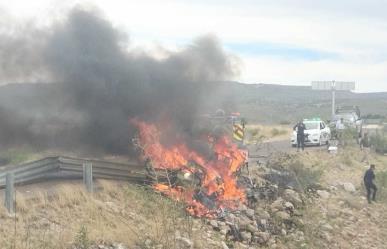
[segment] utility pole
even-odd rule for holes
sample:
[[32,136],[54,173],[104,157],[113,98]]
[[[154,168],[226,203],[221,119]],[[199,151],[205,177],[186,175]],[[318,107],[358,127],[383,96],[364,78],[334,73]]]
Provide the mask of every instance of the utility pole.
[[324,91],[330,90],[332,94],[332,114],[331,112],[332,118],[335,114],[336,108],[335,110],[336,100],[335,101],[336,95],[336,91],[350,91],[355,90],[355,82],[346,82],[331,80],[333,81],[312,81],[311,84],[313,90],[326,90]]

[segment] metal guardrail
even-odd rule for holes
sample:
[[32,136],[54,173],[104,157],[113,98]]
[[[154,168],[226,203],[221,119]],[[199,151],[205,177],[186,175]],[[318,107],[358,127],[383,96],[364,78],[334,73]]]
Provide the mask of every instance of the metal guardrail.
[[27,184],[32,182],[43,181],[49,179],[54,179],[58,178],[62,179],[75,178],[83,178],[83,165],[88,163],[93,165],[93,177],[96,178],[120,180],[125,180],[133,182],[144,182],[147,178],[147,173],[144,166],[134,163],[130,164],[113,162],[107,161],[60,156],[48,157],[35,161],[15,166],[9,166],[0,170],[0,188],[4,188],[6,184],[6,175],[9,173],[13,173],[14,177],[14,184]]

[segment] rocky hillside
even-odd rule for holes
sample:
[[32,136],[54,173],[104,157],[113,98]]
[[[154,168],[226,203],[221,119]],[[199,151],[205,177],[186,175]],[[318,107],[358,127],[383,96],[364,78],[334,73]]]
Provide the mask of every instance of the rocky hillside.
[[[232,111],[239,111],[245,117],[252,122],[269,123],[278,123],[282,121],[289,121],[293,122],[300,118],[318,116],[325,119],[329,119],[331,111],[331,91],[315,91],[307,86],[292,86],[261,84],[243,84],[235,82],[222,82],[217,85],[217,92],[221,97],[215,98],[214,102],[208,101],[214,106],[221,106]],[[336,92],[336,99],[337,105],[358,105],[364,114],[379,114],[386,115],[387,93],[364,93]],[[208,99],[213,99],[209,95]]]
[[294,152],[274,154],[263,164],[251,158],[248,171],[244,168],[239,178],[239,184],[245,188],[249,200],[234,211],[224,210],[212,219],[190,217],[185,211],[184,205],[155,192],[149,187],[120,182],[97,181],[97,191],[92,195],[85,193],[81,184],[76,182],[61,182],[22,187],[17,187],[16,215],[9,215],[4,209],[0,210],[1,233],[0,248],[20,248],[107,249],[166,249],[217,248],[221,249],[242,248],[287,248],[291,249],[306,248],[368,248],[381,249],[385,248],[387,209],[387,158],[373,153],[365,159],[377,165],[377,182],[379,189],[377,203],[368,204],[364,196],[362,177],[368,163],[363,161],[365,153],[350,145],[336,155],[330,155],[323,149],[308,148],[303,154]]

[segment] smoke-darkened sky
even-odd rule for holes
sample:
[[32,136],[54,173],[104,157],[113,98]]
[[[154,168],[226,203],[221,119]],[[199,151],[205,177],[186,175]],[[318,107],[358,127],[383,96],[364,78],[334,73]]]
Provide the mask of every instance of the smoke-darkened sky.
[[[8,32],[1,33],[0,46],[0,77],[4,80],[29,80],[42,77],[52,84],[38,85],[29,92],[23,89],[25,96],[14,95],[8,100],[2,100],[0,107],[0,145],[16,142],[47,146],[64,141],[66,145],[81,144],[116,152],[126,151],[133,130],[128,125],[128,120],[134,118],[160,123],[168,120],[168,125],[181,134],[190,136],[195,125],[194,120],[200,112],[204,94],[211,94],[214,99],[213,82],[231,79],[238,70],[235,57],[225,52],[216,36],[208,35],[196,38],[188,45],[176,51],[163,49],[163,58],[157,58],[152,54],[131,44],[128,33],[112,24],[101,12],[94,8],[75,7],[66,11],[61,18],[43,26],[33,23],[19,22]],[[29,103],[24,106],[21,102]]]
[[[278,1],[256,0],[228,1],[194,1],[174,0],[158,1],[154,0],[134,1],[108,1],[96,0],[84,1],[74,0],[65,2],[61,1],[43,0],[29,1],[16,0],[12,1],[0,1],[0,13],[14,20],[26,19],[34,21],[41,25],[46,25],[53,19],[63,19],[63,9],[68,9],[77,4],[96,6],[116,26],[130,34],[130,40],[134,46],[140,46],[159,56],[163,55],[163,48],[178,49],[187,45],[196,37],[209,33],[214,34],[221,40],[224,48],[239,56],[243,64],[240,75],[235,79],[243,82],[252,83],[307,84],[316,80],[337,80],[357,82],[358,91],[387,91],[387,54],[387,35],[385,10],[387,6],[386,1],[372,0],[351,0],[335,1],[331,0],[303,1],[282,0]],[[2,24],[0,29],[5,29]]]

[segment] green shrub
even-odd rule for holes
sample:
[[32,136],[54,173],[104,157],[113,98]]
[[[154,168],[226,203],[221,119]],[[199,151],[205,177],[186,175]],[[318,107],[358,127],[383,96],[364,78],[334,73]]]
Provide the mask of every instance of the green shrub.
[[289,125],[292,123],[290,121],[286,120],[282,120],[281,122],[280,120],[280,125]]
[[383,200],[383,201],[387,201],[387,171],[383,171],[379,172],[376,172],[376,181],[375,181],[378,188],[377,198]]
[[271,133],[272,137],[273,137],[286,134],[287,132],[286,130],[282,129],[273,128],[271,131]]
[[89,248],[91,244],[88,237],[88,232],[86,227],[82,225],[75,238],[74,246],[75,244],[76,248],[83,249],[89,249]]
[[11,164],[17,164],[30,160],[33,156],[34,155],[32,150],[23,148],[21,149],[11,149],[0,152],[0,157],[4,159]]
[[387,153],[387,137],[380,134],[376,134],[376,135],[371,136],[370,141],[371,145],[375,150],[376,152],[381,153]]
[[273,128],[271,131],[271,134],[274,138],[274,136],[278,136],[280,132],[277,128]]
[[357,128],[346,128],[342,133],[341,138],[344,145],[353,145],[357,143],[357,140],[359,136],[359,134],[356,129]]
[[351,152],[347,151],[344,150],[343,153],[341,153],[340,161],[345,165],[348,166],[352,166],[353,164],[353,154]]
[[306,167],[300,160],[296,160],[294,161],[288,165],[288,169],[293,173],[298,183],[303,189],[305,191],[310,188],[314,186],[318,185],[319,182],[323,173],[322,169],[312,168]]
[[283,154],[276,157],[268,162],[268,166],[273,169],[284,173],[283,177],[281,178],[284,182],[291,183],[297,190],[306,192],[308,189],[312,189],[319,184],[320,180],[322,176],[323,172],[321,165],[316,165],[308,166],[303,162],[301,158],[295,157],[288,154]]
[[254,137],[258,136],[258,135],[260,131],[260,129],[258,128],[253,128],[255,129],[251,129],[250,134],[251,132],[252,137]]

